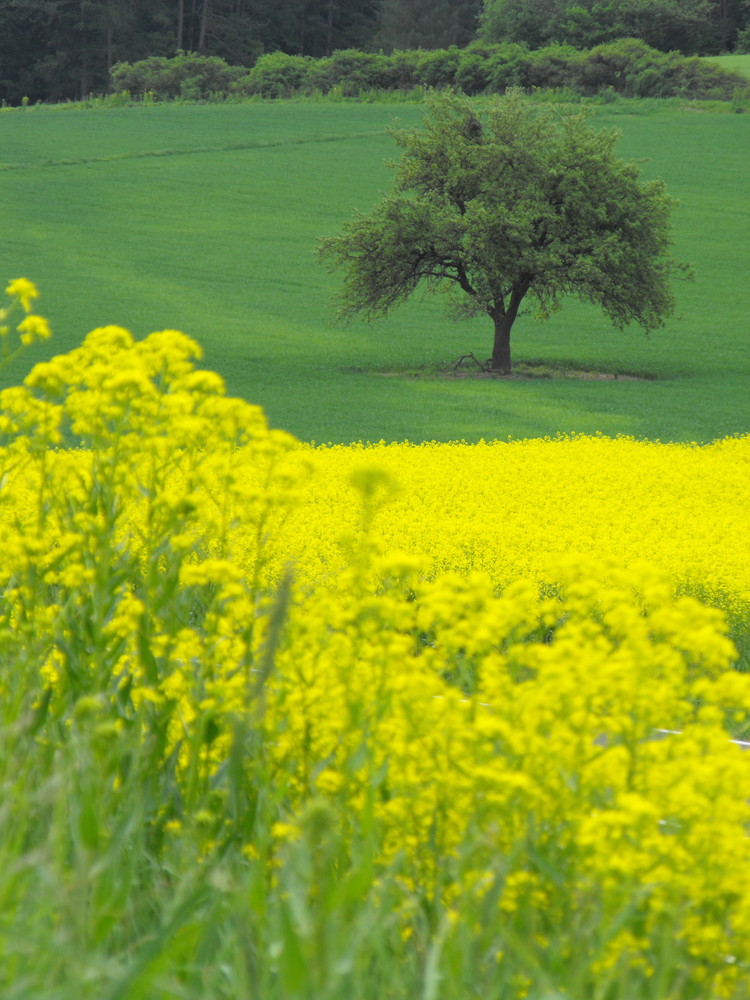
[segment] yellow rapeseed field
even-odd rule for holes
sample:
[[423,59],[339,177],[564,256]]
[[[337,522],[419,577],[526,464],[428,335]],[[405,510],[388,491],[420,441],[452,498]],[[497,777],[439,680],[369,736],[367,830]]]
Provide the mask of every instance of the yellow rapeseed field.
[[368,513],[369,529],[385,547],[423,556],[429,572],[482,570],[499,586],[521,575],[547,579],[558,558],[615,559],[623,567],[645,562],[658,567],[677,585],[736,598],[742,605],[750,600],[750,436],[721,440],[707,446],[657,443],[626,438],[582,437],[468,444],[381,444],[369,447],[335,446],[313,451],[315,474],[273,550],[280,562],[291,557],[301,579],[313,581],[338,572],[342,561],[339,539],[344,531],[356,531],[363,512],[356,480],[372,487],[374,509]]

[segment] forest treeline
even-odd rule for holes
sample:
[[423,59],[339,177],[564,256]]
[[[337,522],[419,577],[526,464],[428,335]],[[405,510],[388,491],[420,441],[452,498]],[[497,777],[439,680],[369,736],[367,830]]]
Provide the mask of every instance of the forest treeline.
[[0,101],[8,103],[69,100],[109,91],[111,70],[118,64],[188,53],[220,58],[230,65],[251,69],[261,56],[277,52],[288,56],[324,58],[342,50],[389,54],[401,50],[443,50],[476,42],[518,44],[534,49],[558,44],[583,50],[624,37],[636,38],[659,50],[704,55],[750,48],[750,0],[475,0],[5,0],[0,6]]

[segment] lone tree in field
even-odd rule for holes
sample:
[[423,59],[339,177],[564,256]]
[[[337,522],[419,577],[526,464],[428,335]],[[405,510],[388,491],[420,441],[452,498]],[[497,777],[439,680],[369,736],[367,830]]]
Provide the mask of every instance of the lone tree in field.
[[525,298],[535,301],[537,315],[547,319],[567,293],[599,305],[619,329],[635,320],[647,330],[660,326],[673,310],[672,273],[688,268],[670,257],[670,213],[675,205],[661,181],[640,183],[636,164],[620,161],[613,152],[618,132],[593,130],[582,114],[557,114],[537,108],[517,90],[493,100],[483,120],[469,99],[452,95],[432,96],[422,128],[392,131],[396,141],[405,151],[397,167],[395,189],[368,215],[358,215],[337,235],[320,240],[319,256],[333,268],[346,267],[339,314],[343,318],[362,313],[367,320],[382,316],[407,299],[422,283],[430,290],[448,292],[456,316],[489,315],[495,328],[490,370],[509,374],[511,367],[511,330]]

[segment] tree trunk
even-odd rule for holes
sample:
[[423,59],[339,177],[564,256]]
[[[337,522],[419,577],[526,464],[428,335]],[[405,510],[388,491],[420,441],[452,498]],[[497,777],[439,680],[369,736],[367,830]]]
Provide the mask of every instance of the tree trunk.
[[298,44],[298,53],[301,57],[305,55],[306,31],[306,11],[307,3],[303,2],[300,9],[299,37]]
[[106,11],[106,41],[107,63],[107,78],[109,82],[111,72],[114,62],[114,30],[116,21],[115,6],[114,0],[108,0]]
[[178,0],[177,23],[177,54],[179,54],[183,51],[184,21],[184,0]]
[[491,362],[491,370],[505,374],[511,374],[511,356],[510,335],[515,315],[510,313],[497,314],[493,315],[494,329],[494,341]]
[[534,275],[529,273],[521,276],[517,283],[511,289],[509,302],[506,309],[505,304],[507,300],[502,296],[495,298],[494,307],[488,312],[494,323],[494,339],[491,369],[504,374],[511,374],[511,358],[510,337],[511,329],[516,319],[520,306],[534,279]]
[[190,19],[190,29],[187,40],[187,43],[185,47],[188,51],[194,51],[195,47],[195,28],[197,21],[197,0],[192,0]]
[[205,55],[208,28],[211,11],[210,10],[210,0],[203,0],[198,45],[198,52]]
[[326,30],[326,56],[331,57],[333,46],[333,18],[334,0],[328,0],[327,7]]

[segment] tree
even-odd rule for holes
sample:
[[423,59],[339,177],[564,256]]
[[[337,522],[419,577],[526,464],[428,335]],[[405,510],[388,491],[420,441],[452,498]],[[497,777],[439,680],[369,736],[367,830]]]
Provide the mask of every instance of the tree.
[[374,44],[387,52],[415,48],[433,49],[466,44],[475,38],[480,5],[479,0],[382,0],[378,15],[378,29],[374,39]]
[[405,152],[397,167],[395,190],[368,215],[357,215],[339,234],[321,239],[318,256],[333,268],[346,267],[339,312],[340,318],[361,314],[368,320],[382,316],[407,299],[420,285],[448,294],[457,316],[488,315],[495,326],[490,369],[507,374],[511,368],[511,330],[525,298],[536,302],[538,315],[548,319],[568,293],[600,306],[618,329],[635,320],[647,330],[660,326],[673,309],[671,274],[690,269],[669,257],[671,212],[675,204],[660,181],[640,183],[637,165],[618,160],[614,153],[617,131],[595,131],[583,115],[540,110],[515,89],[494,100],[482,121],[468,97],[432,95],[422,129],[396,130],[392,134]]
[[610,0],[606,4],[593,0],[484,0],[481,35],[488,41],[508,41],[524,43],[531,48],[540,48],[554,43],[569,44],[579,48],[587,48],[623,37],[635,37],[662,51],[677,50],[688,53],[710,54],[733,44],[744,0]]
[[174,52],[174,44],[166,42],[165,24],[169,24],[167,0],[8,0],[0,5],[0,100],[18,103],[24,96],[33,101],[74,99],[107,89],[109,70],[114,63],[123,60],[138,60],[150,54]]

